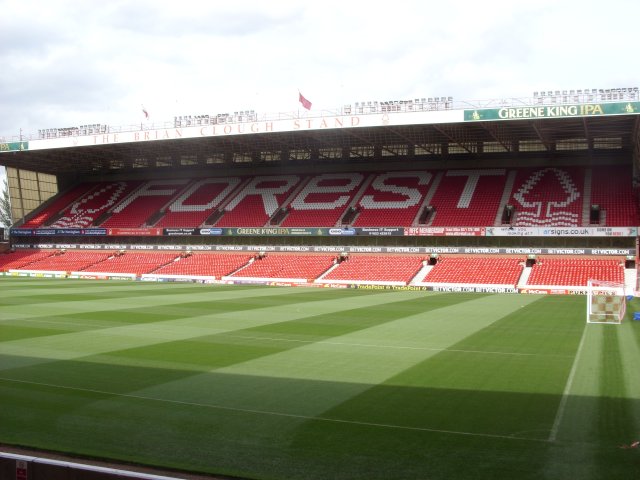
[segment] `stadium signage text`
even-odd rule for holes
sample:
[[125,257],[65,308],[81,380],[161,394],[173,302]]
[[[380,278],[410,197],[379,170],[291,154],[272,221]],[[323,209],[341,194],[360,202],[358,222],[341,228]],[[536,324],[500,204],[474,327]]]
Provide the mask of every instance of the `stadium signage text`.
[[80,244],[58,243],[17,243],[12,246],[21,249],[51,249],[56,248],[106,250],[166,250],[199,251],[288,252],[359,253],[385,253],[408,254],[478,254],[543,255],[568,255],[633,256],[636,252],[635,248],[562,248],[520,247],[516,248],[470,247],[439,247],[435,246],[413,247],[349,246],[310,246],[236,245],[151,245],[125,244]]
[[464,121],[508,120],[523,119],[550,118],[558,118],[628,114],[636,114],[640,113],[640,102],[620,102],[616,103],[587,104],[548,106],[538,106],[508,107],[496,109],[487,109],[465,110],[464,115]]
[[573,228],[559,227],[518,227],[514,228],[502,227],[360,227],[352,228],[302,227],[262,227],[230,228],[211,227],[207,228],[100,228],[74,229],[49,228],[33,229],[14,228],[10,229],[10,236],[83,236],[90,235],[97,236],[195,236],[199,235],[212,236],[355,236],[474,236],[569,237],[635,237],[638,233],[638,227],[577,227]]

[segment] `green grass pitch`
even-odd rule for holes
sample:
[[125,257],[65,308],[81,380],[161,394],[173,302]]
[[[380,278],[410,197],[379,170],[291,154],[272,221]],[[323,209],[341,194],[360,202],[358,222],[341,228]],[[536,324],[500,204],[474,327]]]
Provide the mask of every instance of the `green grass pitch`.
[[640,438],[640,323],[630,320],[636,300],[628,305],[628,319],[620,325],[586,325],[584,296],[542,296],[146,283],[38,279],[1,277],[0,282],[0,442],[176,469],[262,479],[631,479],[640,476],[640,450],[619,448]]

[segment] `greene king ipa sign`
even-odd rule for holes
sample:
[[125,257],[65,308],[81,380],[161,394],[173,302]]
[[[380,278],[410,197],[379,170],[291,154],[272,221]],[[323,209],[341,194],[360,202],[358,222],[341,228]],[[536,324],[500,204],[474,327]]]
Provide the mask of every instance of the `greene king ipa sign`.
[[640,114],[640,102],[620,102],[618,103],[580,104],[572,105],[553,105],[535,106],[507,107],[495,109],[486,109],[464,110],[464,121],[471,121],[507,120],[526,119],[553,118],[561,118],[591,116]]

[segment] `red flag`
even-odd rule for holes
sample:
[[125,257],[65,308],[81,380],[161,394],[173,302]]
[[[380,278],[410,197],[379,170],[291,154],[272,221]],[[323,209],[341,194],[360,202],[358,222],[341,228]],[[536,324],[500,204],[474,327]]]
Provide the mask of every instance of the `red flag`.
[[146,109],[145,109],[143,105],[142,107],[142,111],[144,115],[147,120],[149,119],[149,114]]
[[299,92],[299,100],[302,105],[305,109],[310,110],[312,105],[312,103],[307,99]]

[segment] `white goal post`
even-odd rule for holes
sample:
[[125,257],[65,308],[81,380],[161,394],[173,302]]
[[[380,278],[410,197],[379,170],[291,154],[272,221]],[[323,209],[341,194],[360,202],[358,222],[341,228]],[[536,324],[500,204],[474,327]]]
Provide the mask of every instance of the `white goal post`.
[[626,310],[625,284],[592,279],[587,281],[587,323],[610,324],[620,324],[624,317]]

